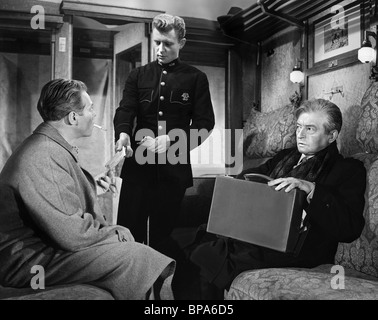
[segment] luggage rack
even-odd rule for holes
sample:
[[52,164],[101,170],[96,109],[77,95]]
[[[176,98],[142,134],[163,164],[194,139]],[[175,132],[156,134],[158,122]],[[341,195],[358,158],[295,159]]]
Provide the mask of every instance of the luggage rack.
[[339,0],[326,1],[322,0],[305,0],[301,1],[293,0],[257,0],[256,3],[245,9],[240,10],[225,20],[225,16],[218,17],[218,21],[221,29],[225,35],[235,38],[241,41],[245,41],[256,44],[267,39],[271,36],[288,27],[293,26],[303,30],[306,28],[306,21],[310,18],[322,12],[343,1]]

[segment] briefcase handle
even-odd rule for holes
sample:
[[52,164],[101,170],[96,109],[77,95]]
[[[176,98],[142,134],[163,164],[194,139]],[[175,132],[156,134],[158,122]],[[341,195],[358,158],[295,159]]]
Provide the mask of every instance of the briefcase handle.
[[266,175],[257,173],[247,173],[249,174],[244,174],[244,179],[249,181],[263,183],[269,183],[267,182],[273,180],[272,178]]

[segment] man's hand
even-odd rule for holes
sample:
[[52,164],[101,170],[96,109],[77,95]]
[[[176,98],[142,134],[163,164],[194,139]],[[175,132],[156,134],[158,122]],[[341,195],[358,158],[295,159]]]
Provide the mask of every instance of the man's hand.
[[168,135],[162,135],[155,138],[155,139],[149,136],[145,136],[141,142],[139,144],[145,147],[150,151],[154,153],[163,153],[168,149],[170,145],[170,141],[171,141]]
[[155,152],[159,153],[163,153],[168,150],[168,149],[170,145],[170,141],[171,141],[168,135],[162,135],[155,138]]
[[95,180],[97,184],[97,194],[99,195],[106,192],[110,191],[114,194],[117,194],[118,191],[114,182],[114,173],[111,169],[105,173],[99,175],[95,177]]
[[132,156],[133,155],[133,151],[131,147],[131,144],[129,135],[123,132],[121,132],[118,140],[115,145],[115,152],[122,151],[122,147],[125,147],[125,156],[128,158]]
[[286,187],[285,192],[288,192],[295,188],[302,190],[308,194],[313,191],[314,187],[315,189],[315,184],[311,182],[291,177],[287,177],[289,178],[280,178],[273,180],[269,181],[268,184],[270,186],[276,186],[274,190],[280,190]]
[[149,136],[144,136],[143,138],[138,144],[148,149],[149,151],[154,152],[155,146],[155,139]]

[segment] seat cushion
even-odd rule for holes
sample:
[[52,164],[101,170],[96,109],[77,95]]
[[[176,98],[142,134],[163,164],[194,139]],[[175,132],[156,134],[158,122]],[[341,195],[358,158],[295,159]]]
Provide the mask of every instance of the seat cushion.
[[30,288],[21,289],[15,288],[0,287],[0,298],[4,300],[114,300],[113,296],[108,292],[100,288],[96,287],[92,285],[82,284],[78,284],[76,285],[68,285],[52,287],[47,288],[43,289],[34,290]]
[[238,275],[234,280],[225,296],[227,300],[378,300],[378,279],[374,277],[365,275],[351,270],[345,269],[344,289],[333,289],[331,286],[334,277],[340,274],[337,272],[331,273],[331,269],[332,265],[325,265],[312,269],[308,269],[300,268],[296,269],[282,268],[274,268],[246,271]]

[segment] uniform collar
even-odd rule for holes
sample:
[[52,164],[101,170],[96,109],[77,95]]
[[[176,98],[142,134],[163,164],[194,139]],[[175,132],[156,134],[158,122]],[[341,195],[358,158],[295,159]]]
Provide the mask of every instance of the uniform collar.
[[165,64],[160,64],[156,59],[157,64],[161,67],[165,69],[172,69],[174,68],[181,63],[180,59],[178,58],[174,60],[169,63]]

